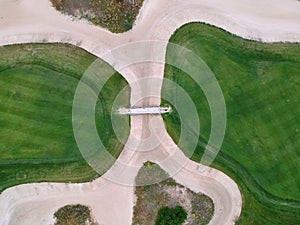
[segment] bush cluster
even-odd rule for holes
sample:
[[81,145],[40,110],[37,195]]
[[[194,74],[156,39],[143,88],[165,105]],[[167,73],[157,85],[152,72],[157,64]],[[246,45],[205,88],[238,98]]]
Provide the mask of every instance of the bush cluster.
[[186,220],[187,216],[187,212],[180,206],[177,206],[173,208],[167,207],[163,207],[159,210],[155,224],[156,225],[182,225],[182,223]]
[[90,209],[86,206],[78,204],[76,205],[68,205],[61,208],[53,214],[56,220],[56,221],[54,225],[85,225],[83,224],[97,225],[97,223],[95,223],[91,217]]

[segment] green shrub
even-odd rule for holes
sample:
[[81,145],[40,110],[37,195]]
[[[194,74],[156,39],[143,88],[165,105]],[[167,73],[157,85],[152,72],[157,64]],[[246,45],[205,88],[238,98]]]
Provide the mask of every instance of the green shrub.
[[156,220],[155,225],[180,225],[186,220],[187,216],[187,214],[185,210],[180,206],[176,206],[175,208],[165,207],[163,207],[159,210],[158,215]]
[[61,208],[57,211],[54,215],[56,219],[55,225],[84,225],[82,224],[98,225],[93,220],[90,213],[90,209],[86,206],[85,206],[78,204],[76,205],[68,205]]

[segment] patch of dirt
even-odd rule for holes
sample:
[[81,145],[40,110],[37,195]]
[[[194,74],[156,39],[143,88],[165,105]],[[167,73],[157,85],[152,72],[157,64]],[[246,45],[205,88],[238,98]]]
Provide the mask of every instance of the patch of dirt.
[[[213,201],[208,197],[200,193],[196,193],[181,185],[176,183],[171,177],[159,183],[149,185],[136,187],[136,203],[134,209],[133,225],[154,225],[158,212],[161,207],[167,206],[173,208],[176,206],[180,206],[184,208],[188,215],[184,225],[204,225],[209,223],[213,215],[214,209]],[[154,177],[158,174],[162,175],[165,173],[162,169],[159,173],[157,164],[151,165],[147,162],[140,170],[136,179],[136,182],[147,179],[153,180],[152,173]],[[152,169],[156,172],[151,173]]]
[[80,19],[86,19],[96,25],[98,25],[108,29],[113,32],[118,33],[124,32],[131,29],[142,5],[144,0],[50,0],[55,8],[60,11],[66,14],[74,17]]
[[99,225],[94,220],[91,215],[90,209],[89,207],[78,204],[79,205],[68,205],[61,208],[57,211],[56,211],[54,215],[55,219],[55,225],[84,225],[82,224],[91,225]]

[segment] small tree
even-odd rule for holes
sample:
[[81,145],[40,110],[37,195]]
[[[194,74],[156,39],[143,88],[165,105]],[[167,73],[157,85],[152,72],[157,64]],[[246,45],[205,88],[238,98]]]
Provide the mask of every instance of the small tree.
[[175,208],[165,207],[163,207],[159,210],[158,215],[156,220],[155,225],[182,225],[182,223],[186,220],[187,216],[187,214],[185,210],[180,206],[176,206]]
[[131,23],[128,21],[127,20],[124,24],[124,29],[127,31],[131,29],[132,29],[132,23]]

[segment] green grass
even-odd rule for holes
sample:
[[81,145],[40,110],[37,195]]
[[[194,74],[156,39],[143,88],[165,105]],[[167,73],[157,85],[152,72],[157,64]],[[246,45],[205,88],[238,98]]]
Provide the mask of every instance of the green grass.
[[[0,52],[0,161],[0,191],[16,184],[41,181],[78,182],[87,181],[99,175],[90,168],[84,160],[78,148],[73,134],[72,121],[72,111],[73,97],[80,78],[96,57],[77,47],[64,44],[26,44],[1,47]],[[111,108],[116,95],[127,83],[117,72],[108,81],[100,93],[96,108],[96,122],[99,135],[104,144],[113,156],[117,157],[124,146],[115,137],[110,120]],[[126,93],[125,101],[129,102],[129,92]]]
[[[241,189],[243,196],[243,212],[238,224],[300,224],[300,177],[299,173],[300,163],[300,112],[299,101],[300,71],[300,44],[284,43],[277,43],[269,44],[246,40],[230,34],[220,29],[208,25],[197,23],[192,23],[182,27],[173,35],[170,41],[190,49],[204,60],[214,73],[222,89],[226,103],[227,115],[227,126],[225,138],[220,152],[212,166],[225,172],[235,179]],[[204,147],[210,133],[210,111],[205,96],[193,80],[181,71],[168,65],[165,72],[166,77],[175,81],[191,96],[197,108],[201,125],[201,133],[197,149],[192,159],[200,162]],[[164,117],[167,128],[173,139],[177,142],[180,132],[180,123],[178,115],[174,113]]]

